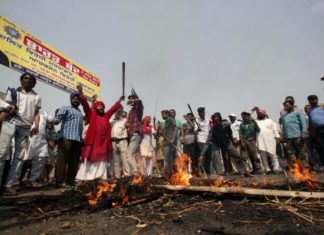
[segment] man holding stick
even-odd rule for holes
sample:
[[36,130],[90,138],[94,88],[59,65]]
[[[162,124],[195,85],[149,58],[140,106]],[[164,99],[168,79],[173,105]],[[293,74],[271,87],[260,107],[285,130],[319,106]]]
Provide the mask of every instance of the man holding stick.
[[[142,102],[137,95],[133,89],[132,95],[128,96],[128,100],[127,104],[132,108],[129,112],[127,120],[124,127],[128,128],[129,141],[128,152],[128,157],[130,172],[131,175],[143,174],[144,170],[143,167],[143,163],[141,155],[139,149],[143,136],[143,131],[142,122],[143,112],[144,108]],[[137,159],[134,157],[137,156]]]

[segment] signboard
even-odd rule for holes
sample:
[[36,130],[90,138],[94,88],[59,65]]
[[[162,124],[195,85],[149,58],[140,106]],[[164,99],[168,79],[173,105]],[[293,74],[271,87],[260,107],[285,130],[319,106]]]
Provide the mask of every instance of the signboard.
[[13,69],[23,72],[29,72],[35,75],[37,79],[62,90],[69,92],[74,92],[78,83],[82,83],[84,95],[90,98],[95,94],[100,95],[100,80],[98,77],[57,51],[1,16],[0,17],[0,63]]

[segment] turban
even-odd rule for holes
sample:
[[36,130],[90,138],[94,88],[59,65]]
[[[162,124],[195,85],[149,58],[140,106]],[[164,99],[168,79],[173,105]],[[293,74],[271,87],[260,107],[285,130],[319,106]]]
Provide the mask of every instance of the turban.
[[257,113],[263,114],[266,115],[266,110],[263,108],[258,108]]
[[93,108],[95,109],[100,106],[104,106],[102,107],[105,108],[105,104],[101,101],[98,101],[93,104]]
[[153,127],[150,125],[149,125],[148,121],[150,118],[150,116],[145,116],[142,121],[143,125],[143,133],[146,134],[151,134],[152,132]]
[[76,92],[73,92],[70,96],[70,100],[71,100],[75,97],[76,97],[80,98],[80,94]]

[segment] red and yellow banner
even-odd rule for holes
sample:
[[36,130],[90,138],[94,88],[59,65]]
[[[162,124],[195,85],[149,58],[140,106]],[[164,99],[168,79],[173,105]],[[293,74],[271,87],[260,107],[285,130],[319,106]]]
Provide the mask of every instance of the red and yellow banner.
[[13,69],[23,72],[29,72],[34,74],[37,79],[55,87],[68,92],[72,92],[76,90],[76,84],[81,83],[83,87],[83,91],[86,96],[90,98],[95,94],[100,95],[100,80],[97,76],[90,72],[62,54],[56,51],[52,48],[3,17],[0,15],[0,63]]

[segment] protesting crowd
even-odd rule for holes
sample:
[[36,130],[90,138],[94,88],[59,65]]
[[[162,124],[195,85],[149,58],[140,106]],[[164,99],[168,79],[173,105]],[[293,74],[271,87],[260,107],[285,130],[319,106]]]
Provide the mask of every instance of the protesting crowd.
[[69,188],[95,180],[117,180],[123,177],[134,175],[155,176],[169,176],[176,170],[175,159],[186,154],[190,158],[189,165],[190,173],[198,177],[214,175],[248,175],[279,174],[293,166],[298,158],[304,166],[318,172],[324,169],[324,108],[319,104],[317,95],[309,95],[305,100],[308,104],[303,107],[297,106],[292,96],[287,96],[282,105],[279,122],[273,121],[263,107],[254,107],[249,111],[242,111],[239,116],[234,113],[227,115],[215,112],[207,118],[205,107],[199,107],[196,114],[191,111],[183,117],[184,121],[179,120],[174,109],[161,110],[162,121],[157,121],[155,117],[145,115],[143,102],[133,89],[126,103],[131,108],[127,114],[122,104],[126,97],[122,96],[110,107],[106,108],[104,103],[93,98],[91,102],[83,95],[82,86],[77,86],[77,92],[71,94],[65,106],[59,107],[53,116],[43,111],[41,98],[34,90],[36,80],[33,74],[25,73],[20,77],[21,87],[8,89],[4,100],[0,100],[0,121],[1,125],[0,140],[0,179],[3,195],[16,195],[22,186],[38,189],[49,183],[55,182],[57,188]]

